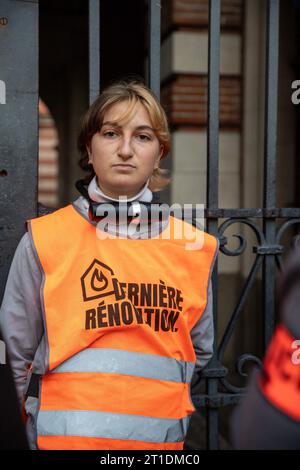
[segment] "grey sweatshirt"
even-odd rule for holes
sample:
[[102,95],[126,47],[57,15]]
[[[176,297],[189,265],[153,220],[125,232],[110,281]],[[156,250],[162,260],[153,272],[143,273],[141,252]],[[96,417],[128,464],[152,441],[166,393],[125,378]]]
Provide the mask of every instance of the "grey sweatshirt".
[[[29,234],[25,233],[18,245],[10,268],[3,300],[0,311],[0,325],[7,348],[11,363],[14,378],[20,403],[23,401],[30,379],[29,366],[33,373],[44,375],[47,371],[47,354],[48,344],[45,336],[41,303],[41,294],[42,272],[36,252]],[[196,355],[196,369],[203,369],[212,356],[214,335],[212,307],[212,294],[211,281],[209,284],[206,308],[201,318],[191,331],[191,337]],[[88,189],[90,197],[97,202],[109,200],[100,190],[93,179]],[[88,201],[82,196],[72,203],[75,209],[88,221]],[[141,192],[132,199],[142,201],[152,201],[152,194],[146,185]]]

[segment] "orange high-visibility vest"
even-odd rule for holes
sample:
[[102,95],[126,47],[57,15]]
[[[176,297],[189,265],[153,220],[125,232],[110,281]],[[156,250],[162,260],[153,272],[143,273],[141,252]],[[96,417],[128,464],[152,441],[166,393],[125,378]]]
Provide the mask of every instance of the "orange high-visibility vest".
[[264,360],[264,366],[263,373],[260,379],[259,383],[263,393],[272,404],[286,414],[296,421],[300,421],[300,411],[299,402],[300,394],[299,343],[291,334],[284,324],[279,324],[276,329]]
[[190,398],[190,384],[196,358],[189,332],[200,318],[206,306],[209,279],[219,244],[214,237],[203,232],[203,247],[195,250],[186,249],[186,239],[175,237],[173,230],[190,224],[170,216],[168,229],[171,239],[164,238],[166,231],[150,239],[135,239],[114,237],[99,239],[95,227],[76,211],[72,204],[53,213],[30,221],[28,227],[44,274],[42,296],[45,331],[49,347],[49,365],[47,373],[41,378],[40,406],[37,421],[38,449],[182,449],[190,415],[195,410]]

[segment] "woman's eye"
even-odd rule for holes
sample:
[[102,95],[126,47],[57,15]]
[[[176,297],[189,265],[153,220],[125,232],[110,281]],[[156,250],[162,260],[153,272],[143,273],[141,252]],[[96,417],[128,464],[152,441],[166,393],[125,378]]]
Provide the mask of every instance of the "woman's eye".
[[151,140],[150,136],[142,134],[139,134],[138,137],[140,140],[145,141],[149,141]]
[[117,134],[113,131],[106,131],[102,134],[106,137],[111,138],[115,136]]

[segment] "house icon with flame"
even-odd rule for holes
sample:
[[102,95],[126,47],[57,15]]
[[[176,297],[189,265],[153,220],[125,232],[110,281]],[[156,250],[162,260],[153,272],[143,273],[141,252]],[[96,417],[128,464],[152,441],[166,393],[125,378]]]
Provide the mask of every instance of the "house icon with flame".
[[83,300],[86,301],[97,299],[106,296],[114,294],[114,290],[112,282],[112,277],[114,274],[113,270],[108,266],[96,259],[94,259],[90,265],[81,277],[81,281]]

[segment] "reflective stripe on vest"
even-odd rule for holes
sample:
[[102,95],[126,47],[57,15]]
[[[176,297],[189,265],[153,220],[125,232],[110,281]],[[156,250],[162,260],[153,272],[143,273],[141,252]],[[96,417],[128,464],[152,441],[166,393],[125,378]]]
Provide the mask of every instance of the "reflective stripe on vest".
[[[87,221],[70,205],[49,215],[32,220],[29,224],[33,243],[43,271],[43,292],[42,300],[46,336],[49,348],[49,367],[41,382],[40,411],[38,415],[38,445],[40,449],[181,449],[190,416],[194,410],[189,389],[196,358],[190,332],[201,317],[206,307],[209,279],[218,248],[217,239],[205,233],[202,247],[193,251],[186,247],[188,238],[179,239],[171,234],[176,219],[170,217],[170,239],[156,238],[139,240],[115,238],[99,239],[96,234],[96,228]],[[176,220],[178,225],[184,227],[185,222]]]
[[122,374],[167,381],[182,382],[190,383],[193,373],[194,367],[194,363],[190,362],[180,361],[173,358],[164,357],[156,355],[146,354],[114,349],[90,348],[80,352],[53,370],[52,373],[79,372],[93,372]]
[[46,435],[94,437],[100,437],[116,439],[126,439],[149,442],[180,442],[184,440],[187,429],[189,418],[185,418],[180,420],[162,419],[158,419],[141,416],[131,415],[127,415],[89,411],[81,411],[68,410],[64,411],[40,411],[38,417],[38,434],[42,436]]

